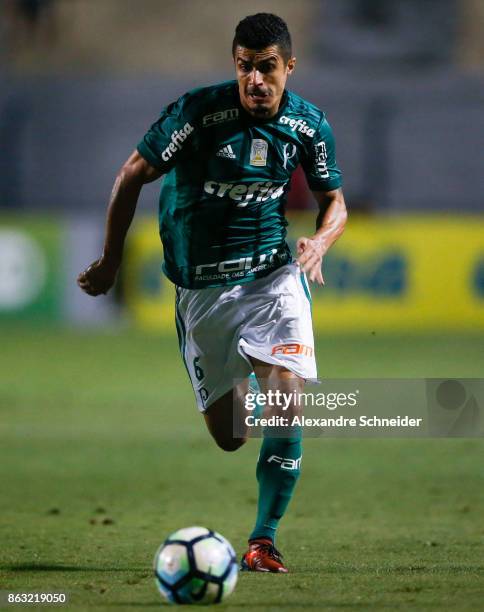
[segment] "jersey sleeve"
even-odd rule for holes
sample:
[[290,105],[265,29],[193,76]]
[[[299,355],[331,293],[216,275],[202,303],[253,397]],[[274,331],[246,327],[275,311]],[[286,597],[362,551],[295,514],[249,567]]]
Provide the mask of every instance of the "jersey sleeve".
[[308,147],[305,158],[301,161],[307,180],[310,189],[314,191],[330,191],[341,187],[342,183],[342,179],[341,172],[336,163],[335,154],[335,143],[333,133],[331,128],[324,115],[319,124],[311,143]]
[[194,133],[196,129],[194,112],[190,112],[189,94],[185,94],[175,102],[169,105],[163,110],[159,119],[149,129],[137,147],[138,153],[151,165],[165,174],[169,171],[180,161],[193,154],[195,137]]

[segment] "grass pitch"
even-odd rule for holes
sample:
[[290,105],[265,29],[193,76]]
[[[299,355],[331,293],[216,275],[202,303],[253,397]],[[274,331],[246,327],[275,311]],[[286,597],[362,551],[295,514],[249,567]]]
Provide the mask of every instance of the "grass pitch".
[[[16,591],[64,591],[70,595],[69,607],[105,609],[157,607],[161,602],[153,581],[151,566],[155,551],[166,535],[177,528],[194,524],[210,526],[224,534],[241,554],[254,519],[256,492],[254,473],[259,442],[254,440],[236,453],[224,455],[210,440],[196,409],[174,336],[150,336],[135,332],[91,333],[15,327],[1,329],[0,378],[0,538],[0,588]],[[333,440],[309,439],[305,444],[302,475],[295,498],[280,530],[278,543],[292,572],[286,576],[241,574],[234,595],[217,609],[286,610],[309,608],[320,610],[484,610],[484,440]],[[321,373],[329,377],[483,377],[484,368],[483,337],[325,337],[320,335],[318,353]]]

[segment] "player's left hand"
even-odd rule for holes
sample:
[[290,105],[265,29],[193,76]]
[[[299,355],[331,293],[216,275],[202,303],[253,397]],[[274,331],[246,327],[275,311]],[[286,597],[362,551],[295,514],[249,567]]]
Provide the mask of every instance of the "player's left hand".
[[326,251],[321,240],[313,238],[302,237],[297,240],[297,253],[298,257],[296,262],[300,267],[302,272],[305,272],[311,282],[316,282],[320,285],[324,285],[324,279],[322,273],[322,258]]

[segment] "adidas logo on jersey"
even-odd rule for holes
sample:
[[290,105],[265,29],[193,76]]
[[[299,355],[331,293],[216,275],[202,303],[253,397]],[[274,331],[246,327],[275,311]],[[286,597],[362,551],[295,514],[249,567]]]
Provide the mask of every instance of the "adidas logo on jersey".
[[236,159],[236,155],[235,155],[231,145],[226,145],[221,148],[216,154],[216,156],[217,156],[230,159]]

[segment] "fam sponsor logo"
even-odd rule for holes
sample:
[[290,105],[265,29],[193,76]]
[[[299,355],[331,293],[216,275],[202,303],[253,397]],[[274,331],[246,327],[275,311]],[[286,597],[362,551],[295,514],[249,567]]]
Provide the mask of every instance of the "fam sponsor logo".
[[281,469],[290,470],[296,470],[300,469],[301,464],[302,456],[296,459],[288,458],[281,457],[276,455],[271,455],[267,460],[268,463],[275,463],[279,464]]
[[263,182],[256,182],[249,184],[219,183],[211,180],[204,183],[204,189],[205,193],[216,196],[220,198],[227,197],[238,202],[237,207],[245,207],[250,201],[259,202],[263,202],[272,199],[277,199],[283,195],[285,186],[289,183],[287,181],[280,185],[275,184],[271,181]]
[[170,137],[171,141],[169,145],[164,149],[161,155],[162,159],[166,162],[170,160],[173,155],[177,150],[181,150],[184,142],[187,138],[195,129],[187,122],[182,129],[178,130],[174,130]]
[[310,137],[313,137],[315,133],[315,129],[311,128],[306,121],[300,118],[298,119],[290,118],[286,116],[281,116],[279,120],[280,124],[289,125],[292,131],[297,131]]
[[329,171],[327,165],[327,151],[326,146],[324,141],[320,141],[315,145],[316,161],[316,168],[317,172],[321,178],[329,178]]
[[232,109],[227,109],[203,116],[202,122],[203,127],[207,127],[218,124],[234,120],[238,118],[239,114],[239,110],[236,108],[230,108]]
[[287,343],[285,344],[278,344],[272,348],[272,355],[282,354],[283,355],[296,355],[307,356],[312,357],[314,352],[312,347],[303,344],[297,343]]

